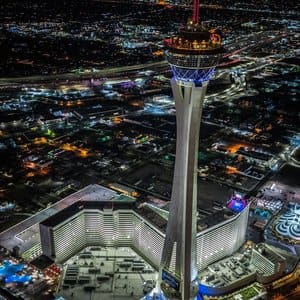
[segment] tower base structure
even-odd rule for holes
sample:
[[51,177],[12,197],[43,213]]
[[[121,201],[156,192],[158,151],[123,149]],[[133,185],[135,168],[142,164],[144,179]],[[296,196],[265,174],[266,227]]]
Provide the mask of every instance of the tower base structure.
[[[141,300],[172,300],[174,299],[167,298],[162,291],[155,288],[148,294],[144,296]],[[191,300],[202,300],[203,298],[199,292],[196,297]]]
[[144,296],[141,300],[168,300],[170,299],[166,298],[162,291],[158,288],[154,288],[150,293]]

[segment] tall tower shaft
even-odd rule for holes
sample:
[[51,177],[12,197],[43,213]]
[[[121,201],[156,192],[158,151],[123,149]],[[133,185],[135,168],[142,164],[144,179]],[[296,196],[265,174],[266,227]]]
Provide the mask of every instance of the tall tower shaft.
[[[223,52],[220,33],[214,30],[208,31],[201,28],[198,21],[199,0],[194,0],[194,6],[193,17],[186,27],[180,29],[178,36],[169,38],[165,42],[167,49],[165,54],[173,73],[171,84],[173,94],[175,101],[177,130],[176,157],[169,216],[160,269],[161,288],[168,299],[179,299],[183,300],[194,299],[198,293],[196,247],[197,221],[197,180],[198,158],[199,134],[203,103],[208,83],[214,72],[215,67],[219,62]],[[175,261],[171,258],[175,256]]]
[[[180,84],[173,78],[171,82],[173,94],[175,99],[177,131],[176,152],[176,157],[169,217],[161,264],[162,279],[170,274],[173,275],[178,282],[178,289],[176,292],[172,291],[168,291],[168,286],[163,287],[164,293],[172,299],[187,299],[194,298],[198,292],[197,281],[196,247],[197,219],[197,174],[198,152],[198,141],[203,102],[207,86],[206,82],[202,87],[196,87],[193,83],[185,86]],[[172,268],[172,254],[175,254],[175,268]]]

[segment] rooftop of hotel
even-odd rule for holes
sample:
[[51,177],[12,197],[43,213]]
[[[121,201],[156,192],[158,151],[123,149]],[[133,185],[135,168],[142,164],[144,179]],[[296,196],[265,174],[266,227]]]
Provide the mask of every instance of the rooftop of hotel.
[[[136,209],[137,213],[147,220],[153,225],[163,232],[167,231],[166,230],[169,211],[169,203],[166,204],[162,210],[162,208],[158,208],[150,204],[146,203]],[[197,229],[198,233],[202,231],[217,225],[223,222],[232,218],[242,211],[236,212],[230,210],[225,207],[220,208],[220,210],[214,211],[207,211],[207,215],[203,216],[199,214],[197,221]]]
[[102,199],[99,201],[90,200],[86,201],[78,201],[58,212],[45,220],[41,222],[42,225],[54,227],[58,225],[76,214],[86,209],[109,209],[113,210],[120,209],[129,209],[135,207],[135,201],[133,198],[121,195],[123,197],[114,197],[108,201],[106,199]]
[[11,250],[16,246],[20,247],[21,253],[32,247],[39,239],[39,223],[40,223],[58,213],[68,207],[79,201],[85,201],[83,202],[91,201],[95,202],[116,201],[117,199],[122,200],[123,198],[117,193],[105,187],[96,184],[90,185],[66,197],[52,205],[34,215],[19,223],[9,229],[5,231],[0,234],[0,245],[10,250]]
[[[22,253],[36,245],[40,240],[40,235],[39,224],[41,223],[47,226],[55,226],[84,209],[134,209],[140,215],[147,220],[160,231],[165,232],[167,224],[168,212],[168,203],[164,209],[145,203],[136,208],[135,202],[135,198],[118,193],[108,188],[95,184],[86,187],[66,197],[49,207],[43,210],[5,231],[0,234],[0,245],[5,248],[11,250],[17,245]],[[235,216],[236,214],[223,207],[220,211],[214,211],[204,217],[198,217],[198,232],[214,226]]]

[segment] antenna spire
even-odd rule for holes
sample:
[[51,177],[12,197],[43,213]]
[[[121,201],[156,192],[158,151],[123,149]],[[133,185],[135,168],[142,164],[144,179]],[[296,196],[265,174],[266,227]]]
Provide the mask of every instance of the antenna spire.
[[192,18],[193,24],[198,24],[199,22],[199,12],[200,0],[193,0],[193,16]]

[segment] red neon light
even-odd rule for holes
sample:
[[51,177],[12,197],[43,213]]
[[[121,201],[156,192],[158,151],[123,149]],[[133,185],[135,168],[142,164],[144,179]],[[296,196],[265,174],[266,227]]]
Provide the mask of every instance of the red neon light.
[[193,24],[198,24],[199,20],[199,7],[200,5],[199,0],[194,0],[193,3]]

